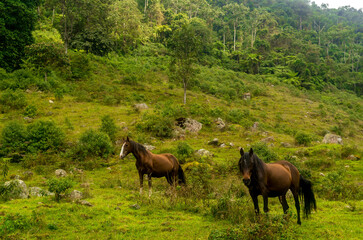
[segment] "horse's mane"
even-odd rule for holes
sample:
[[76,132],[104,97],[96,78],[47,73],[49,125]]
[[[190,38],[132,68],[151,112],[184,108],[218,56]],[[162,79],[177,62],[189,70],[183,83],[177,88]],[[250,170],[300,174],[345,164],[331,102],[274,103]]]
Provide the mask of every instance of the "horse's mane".
[[132,147],[136,150],[134,151],[138,153],[142,153],[146,154],[147,153],[147,149],[141,144],[138,143],[131,140],[130,139],[130,143],[134,146]]
[[[264,167],[265,163],[254,153],[252,157],[252,158],[254,161],[254,170],[256,174],[261,173],[261,174],[265,174],[265,170]],[[256,176],[257,178],[257,175]]]

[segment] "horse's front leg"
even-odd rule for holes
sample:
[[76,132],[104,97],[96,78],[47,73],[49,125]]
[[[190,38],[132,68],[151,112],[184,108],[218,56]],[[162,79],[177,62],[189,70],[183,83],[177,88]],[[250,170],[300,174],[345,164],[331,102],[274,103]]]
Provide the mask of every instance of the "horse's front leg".
[[152,173],[148,174],[148,181],[149,193],[149,197],[151,197],[152,193],[152,185],[151,174]]
[[260,211],[259,212],[258,199],[258,195],[250,192],[251,197],[253,201],[255,212],[256,215],[258,215]]
[[143,175],[145,175],[141,172],[139,172],[140,187],[140,195],[142,195],[143,191]]

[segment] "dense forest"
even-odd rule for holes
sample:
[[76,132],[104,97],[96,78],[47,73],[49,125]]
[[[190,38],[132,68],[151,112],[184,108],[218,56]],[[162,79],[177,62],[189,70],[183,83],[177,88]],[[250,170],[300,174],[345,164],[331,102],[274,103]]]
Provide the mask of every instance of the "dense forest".
[[332,86],[352,91],[359,95],[363,94],[363,24],[363,12],[348,6],[330,10],[327,5],[318,6],[313,2],[306,0],[263,0],[255,1],[243,0],[83,0],[61,1],[47,0],[5,0],[0,3],[0,67],[9,72],[22,68],[30,69],[34,75],[45,76],[52,72],[64,79],[79,78],[81,73],[71,70],[79,67],[79,56],[72,59],[68,51],[85,52],[101,56],[135,54],[156,56],[167,59],[166,64],[170,70],[169,75],[182,77],[185,89],[194,85],[208,92],[198,81],[193,81],[198,71],[198,66],[218,66],[235,71],[251,74],[268,75],[273,74],[283,81],[304,89],[327,90]]

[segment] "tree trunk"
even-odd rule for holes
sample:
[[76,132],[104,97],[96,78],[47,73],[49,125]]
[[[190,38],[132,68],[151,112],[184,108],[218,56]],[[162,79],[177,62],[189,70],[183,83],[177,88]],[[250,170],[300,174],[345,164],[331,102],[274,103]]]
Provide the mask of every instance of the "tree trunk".
[[53,7],[52,20],[52,25],[53,27],[55,13],[55,9]]
[[183,101],[184,105],[186,105],[186,101],[187,95],[186,96],[187,92],[187,86],[186,81],[187,80],[183,79],[184,91],[184,96]]
[[236,21],[234,21],[234,52],[236,49]]
[[146,13],[146,11],[148,4],[148,0],[145,0],[145,2],[144,13]]
[[223,50],[225,53],[225,31],[223,34],[223,48],[224,46]]

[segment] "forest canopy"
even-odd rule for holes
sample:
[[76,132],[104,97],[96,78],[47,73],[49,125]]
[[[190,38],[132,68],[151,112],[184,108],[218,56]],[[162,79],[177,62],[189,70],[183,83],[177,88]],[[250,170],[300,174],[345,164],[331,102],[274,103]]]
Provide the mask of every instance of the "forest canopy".
[[363,16],[362,9],[358,10],[348,6],[330,10],[326,4],[319,6],[307,0],[186,0],[64,0],[60,1],[50,0],[5,0],[0,3],[0,67],[10,72],[23,67],[36,68],[45,75],[54,68],[66,68],[69,49],[107,57],[111,53],[122,55],[134,54],[140,47],[166,49],[157,53],[174,57],[179,55],[174,52],[181,40],[180,30],[187,26],[194,29],[189,30],[196,33],[192,42],[197,42],[208,34],[208,41],[201,42],[196,55],[192,53],[192,64],[207,66],[219,66],[233,71],[264,75],[275,74],[281,81],[306,89],[323,90],[331,86],[352,91],[359,95],[363,95]]

